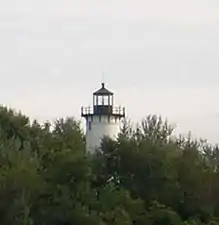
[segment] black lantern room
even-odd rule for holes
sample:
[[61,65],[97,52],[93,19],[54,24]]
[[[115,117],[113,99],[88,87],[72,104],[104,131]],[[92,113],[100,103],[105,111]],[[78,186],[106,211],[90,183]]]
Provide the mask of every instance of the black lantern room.
[[93,93],[93,104],[94,114],[99,115],[103,115],[110,114],[112,113],[113,105],[113,93],[107,89],[105,87],[104,83],[101,83],[102,87],[100,89]]
[[106,115],[110,116],[111,115],[120,117],[124,117],[125,115],[125,109],[120,107],[114,107],[114,96],[113,92],[112,92],[106,88],[104,83],[102,83],[101,86],[101,88],[93,93],[93,107],[89,107],[83,108],[82,106],[82,116],[85,117],[93,115],[99,115],[97,116]]

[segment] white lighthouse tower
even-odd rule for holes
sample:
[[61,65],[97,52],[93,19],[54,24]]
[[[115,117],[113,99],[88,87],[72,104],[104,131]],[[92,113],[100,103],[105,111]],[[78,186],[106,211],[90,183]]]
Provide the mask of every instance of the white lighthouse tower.
[[100,146],[102,139],[105,136],[115,139],[118,135],[120,131],[120,125],[121,119],[125,117],[125,108],[117,107],[114,106],[114,95],[110,90],[106,89],[104,83],[102,83],[102,87],[98,90],[93,93],[93,107],[82,107],[81,112],[81,116],[86,119],[86,148],[87,152],[91,153],[91,154],[95,152],[96,148]]

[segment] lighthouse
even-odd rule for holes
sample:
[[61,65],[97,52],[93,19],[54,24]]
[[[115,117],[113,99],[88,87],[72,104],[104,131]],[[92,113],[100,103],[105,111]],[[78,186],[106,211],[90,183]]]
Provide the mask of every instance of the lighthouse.
[[112,139],[116,139],[120,131],[120,125],[121,121],[125,116],[125,107],[118,107],[114,106],[114,95],[111,91],[106,88],[104,83],[102,83],[101,88],[93,93],[93,103],[92,107],[81,107],[81,115],[86,121],[86,148],[87,152],[93,154],[100,145],[103,137],[107,136]]

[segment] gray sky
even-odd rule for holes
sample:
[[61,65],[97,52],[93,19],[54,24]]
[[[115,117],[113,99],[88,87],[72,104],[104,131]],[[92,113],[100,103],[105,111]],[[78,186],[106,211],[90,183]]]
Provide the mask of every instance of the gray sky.
[[43,120],[66,116],[74,116],[80,119],[80,106],[91,103],[93,90],[99,87],[104,72],[107,86],[115,92],[117,104],[126,105],[128,116],[135,122],[148,114],[157,113],[162,115],[178,126],[178,131],[185,133],[190,130],[198,137],[208,138],[210,142],[219,142],[219,75],[219,1],[215,0],[149,0],[107,0],[5,0],[0,2],[0,103],[21,110],[33,118]]

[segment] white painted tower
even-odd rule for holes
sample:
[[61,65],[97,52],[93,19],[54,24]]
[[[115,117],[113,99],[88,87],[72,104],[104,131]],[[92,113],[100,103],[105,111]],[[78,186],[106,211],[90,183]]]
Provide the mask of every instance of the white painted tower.
[[114,106],[114,95],[110,90],[106,89],[104,83],[102,83],[102,87],[98,90],[93,93],[93,107],[82,107],[81,112],[81,116],[86,119],[86,146],[87,152],[91,153],[91,154],[95,152],[96,148],[100,146],[101,141],[104,136],[107,136],[113,139],[117,137],[120,131],[120,125],[121,119],[125,117],[125,108],[117,107]]

